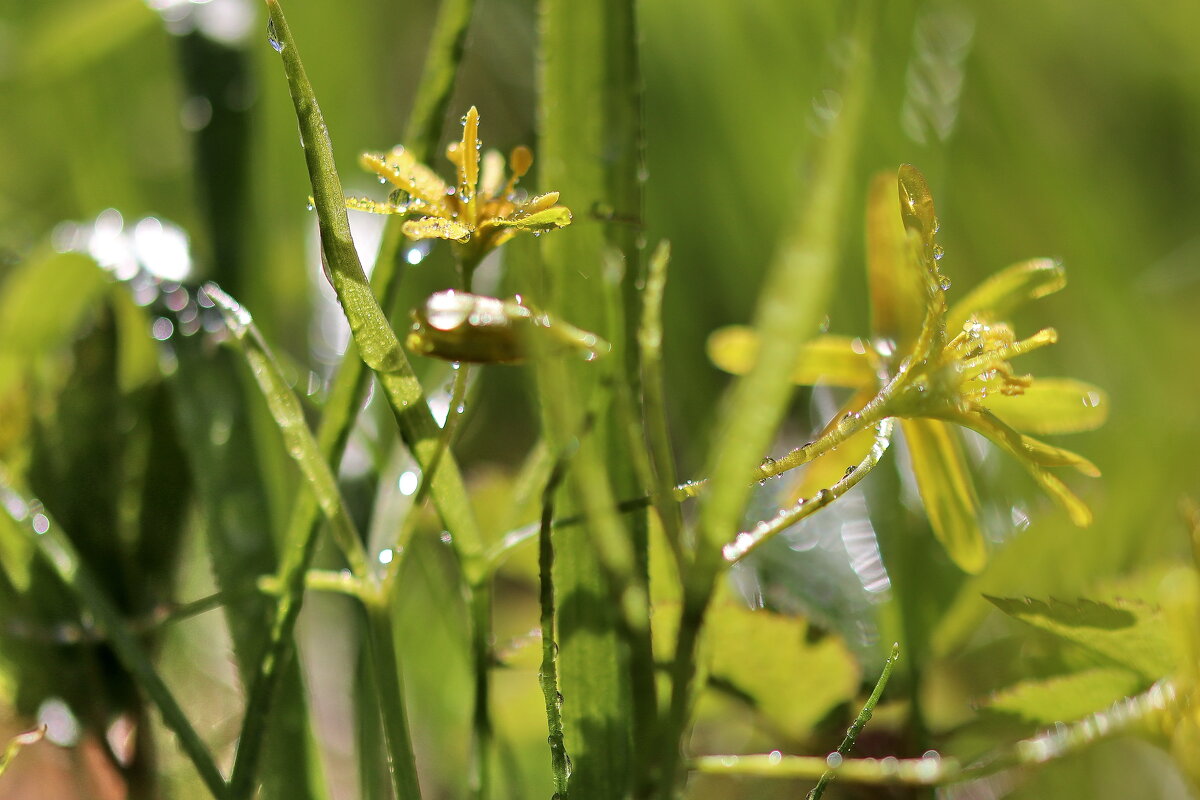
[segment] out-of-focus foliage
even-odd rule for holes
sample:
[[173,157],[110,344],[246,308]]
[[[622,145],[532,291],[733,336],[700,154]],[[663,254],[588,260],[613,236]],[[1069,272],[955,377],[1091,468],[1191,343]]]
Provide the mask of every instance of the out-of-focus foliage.
[[[1187,603],[1158,612],[1161,565],[1187,556],[1188,531],[1176,501],[1200,493],[1194,454],[1200,442],[1200,372],[1195,369],[1200,272],[1200,9],[1193,4],[901,2],[877,5],[861,140],[843,191],[843,242],[826,332],[847,338],[870,328],[862,217],[872,175],[906,161],[922,167],[937,199],[951,306],[1004,265],[1042,253],[1064,266],[1068,288],[1016,313],[1022,330],[1054,323],[1058,345],[1026,356],[1030,373],[1070,375],[1107,391],[1108,425],[1070,440],[1105,476],[1074,484],[1095,515],[1091,528],[1077,529],[1012,462],[976,438],[965,446],[991,559],[978,575],[964,576],[934,543],[904,451],[892,453],[840,510],[805,521],[734,572],[738,587],[759,605],[808,618],[730,623],[745,610],[722,609],[715,631],[711,697],[698,744],[768,749],[780,731],[803,752],[828,752],[893,639],[905,643],[893,685],[861,745],[861,753],[918,755],[928,746],[966,759],[1043,724],[1101,709],[1164,676],[1195,692],[1195,651],[1179,652]],[[262,402],[226,351],[214,353],[164,327],[149,297],[110,282],[132,264],[182,264],[170,248],[172,223],[188,234],[192,283],[211,277],[250,308],[312,414],[346,335],[323,280],[295,119],[255,1],[6,0],[0,25],[0,455],[81,542],[130,617],[201,732],[224,757],[231,751],[241,702],[240,672],[264,642],[265,600],[253,580],[273,570],[298,481]],[[810,178],[813,156],[839,111],[848,22],[838,4],[661,0],[639,4],[647,158],[644,221],[626,220],[632,236],[673,242],[663,326],[668,403],[682,477],[699,475],[724,376],[709,362],[704,345],[712,330],[750,319],[765,269]],[[80,775],[60,796],[107,796],[117,766],[104,762],[97,740],[146,711],[127,677],[87,629],[61,625],[79,610],[1,518],[0,742],[31,726],[22,713],[48,720],[50,741],[77,745],[64,762],[43,743],[23,749],[0,781],[15,796],[34,796],[49,774]],[[287,9],[321,102],[348,194],[379,196],[357,155],[398,144],[436,9],[426,2],[289,0]],[[263,766],[285,788],[329,785],[332,797],[382,797],[375,775],[357,775],[353,749],[380,747],[374,718],[355,716],[353,690],[370,670],[358,649],[357,618],[342,598],[316,596],[301,621],[301,657],[280,698],[288,716]],[[470,650],[454,560],[427,519],[418,527],[400,578],[416,599],[396,606],[415,745],[427,792],[463,794],[470,706]],[[477,104],[491,146],[536,144],[536,9],[533,0],[479,0],[442,144],[458,139],[460,111]],[[1198,740],[1194,715],[1167,728],[1156,750],[1126,740],[990,788],[1030,797],[1188,796],[1164,751],[1186,766]],[[489,366],[479,378],[457,452],[471,482],[508,502],[538,418],[521,372]],[[545,732],[532,662],[516,659],[496,676],[497,796],[549,795]],[[351,511],[364,531],[399,523],[412,464],[396,453],[387,411],[373,402],[355,433],[340,478]],[[518,651],[539,618],[529,552],[518,551],[496,586],[496,640]],[[806,680],[752,668],[779,683],[780,703],[737,672],[803,635],[781,664],[829,676],[807,718],[787,713]],[[824,387],[798,392],[778,449],[810,440],[850,397]],[[446,247],[410,249],[402,306],[456,283]],[[795,796],[796,785],[699,777],[694,796]],[[164,735],[158,757],[177,797],[204,796],[192,772]],[[175,605],[223,589],[226,611],[160,627]],[[1007,619],[984,596],[1045,598],[1044,605],[1006,606],[1042,633]],[[580,207],[563,195],[576,217],[562,237],[623,210]],[[1107,593],[1113,577],[1145,568],[1152,590]],[[355,215],[357,240],[368,263],[380,230],[376,219]],[[1135,785],[1087,777],[1099,762],[1124,764]],[[509,279],[483,264],[481,292],[503,295]],[[445,380],[439,364],[413,359],[429,386]],[[372,497],[379,474],[402,492]],[[770,482],[753,502],[765,509],[780,487]],[[64,700],[85,732],[62,727]],[[296,701],[306,689],[316,700],[307,714]]]

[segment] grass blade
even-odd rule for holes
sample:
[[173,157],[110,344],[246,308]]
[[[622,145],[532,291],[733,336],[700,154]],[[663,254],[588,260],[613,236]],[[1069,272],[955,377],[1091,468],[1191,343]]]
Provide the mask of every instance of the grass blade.
[[[636,386],[637,367],[633,327],[625,325],[621,308],[636,308],[639,255],[636,243],[642,216],[640,169],[642,162],[641,85],[634,4],[626,0],[542,0],[541,8],[540,132],[539,155],[543,188],[560,192],[565,203],[580,212],[572,226],[548,238],[543,246],[548,291],[544,301],[552,313],[612,342],[609,370],[547,359],[539,367],[539,390],[545,411],[545,435],[556,451],[577,436],[585,409],[596,410],[585,398],[602,398],[615,390],[603,380]],[[560,644],[559,671],[565,743],[574,760],[571,796],[580,799],[618,797],[643,784],[651,766],[649,741],[657,712],[648,622],[636,608],[645,606],[646,518],[643,512],[622,520],[615,512],[615,498],[644,495],[621,415],[598,413],[590,433],[583,437],[565,482],[571,493],[559,499],[564,515],[584,512],[586,524],[556,532],[554,576]]]
[[67,587],[75,593],[83,607],[91,613],[123,665],[158,708],[164,724],[178,737],[180,747],[192,762],[208,790],[216,798],[225,798],[226,784],[207,747],[160,676],[135,634],[129,630],[117,609],[87,565],[82,561],[70,538],[54,519],[48,515],[40,501],[24,496],[12,486],[6,471],[0,468],[0,503]]
[[707,464],[712,485],[699,510],[698,549],[694,568],[685,580],[685,603],[672,673],[672,696],[662,758],[669,772],[677,768],[680,739],[687,729],[695,666],[694,659],[704,615],[721,562],[722,546],[737,526],[751,491],[759,462],[769,446],[791,396],[790,376],[804,343],[816,333],[832,287],[842,229],[845,187],[851,183],[851,168],[865,96],[868,12],[866,3],[859,15],[844,88],[842,110],[818,153],[811,186],[770,266],[755,315],[755,328],[762,342],[754,368],[734,385],[722,404]]
[[[338,298],[346,315],[361,359],[375,372],[397,420],[403,440],[424,472],[437,457],[440,448],[440,429],[431,414],[418,381],[365,276],[351,237],[342,188],[336,170],[328,132],[278,0],[268,0],[273,41],[278,44],[296,110],[320,228],[322,248]],[[430,479],[430,495],[463,558],[468,576],[483,574],[482,544],[458,467],[451,455],[447,453]]]
[[333,537],[354,574],[362,578],[368,574],[367,559],[361,538],[343,502],[332,470],[320,452],[317,442],[307,425],[301,405],[284,376],[248,312],[231,297],[211,282],[203,290],[221,310],[229,330],[248,364],[273,417],[283,436],[289,454],[302,470],[322,512],[330,523]]
[[[281,663],[286,659],[303,600],[303,580],[313,554],[319,515],[317,502],[311,493],[302,493],[294,508],[286,534],[284,562],[280,575],[291,575],[291,582],[282,584],[268,648],[255,673],[248,698],[246,723],[253,725],[260,716],[265,717],[272,703]],[[427,57],[426,66],[405,137],[406,146],[418,161],[428,161],[436,144],[475,0],[449,0],[441,6]],[[317,434],[317,448],[332,470],[340,462],[370,375],[352,340],[333,382]],[[388,221],[372,278],[372,289],[384,298],[383,306],[391,309],[400,286],[402,218],[393,218]],[[231,781],[235,798],[250,791],[260,748],[258,739],[244,727]]]

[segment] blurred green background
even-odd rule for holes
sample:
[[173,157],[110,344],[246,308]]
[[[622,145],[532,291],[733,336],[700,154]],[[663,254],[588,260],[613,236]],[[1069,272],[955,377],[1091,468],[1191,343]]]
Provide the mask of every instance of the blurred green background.
[[[1092,528],[1076,530],[1009,466],[982,458],[983,493],[998,509],[989,531],[1002,545],[981,577],[943,580],[927,618],[939,653],[930,725],[949,728],[962,720],[969,699],[1023,673],[1020,663],[982,664],[977,627],[991,619],[979,593],[1073,597],[1107,579],[1186,554],[1187,538],[1178,500],[1200,494],[1200,436],[1200,58],[1200,6],[1193,3],[1017,2],[884,3],[870,54],[873,85],[847,206],[845,255],[827,328],[834,333],[865,334],[868,325],[861,218],[869,176],[910,161],[928,175],[938,207],[952,298],[1003,265],[1039,255],[1062,259],[1069,288],[1021,313],[1018,333],[1053,324],[1061,342],[1017,364],[1037,374],[1075,376],[1106,388],[1111,404],[1108,426],[1064,443],[1096,462],[1104,478],[1073,483],[1096,513]],[[214,278],[249,307],[270,340],[299,366],[328,371],[330,325],[312,322],[321,282],[303,162],[285,82],[266,39],[264,9],[251,1],[48,0],[36,3],[2,0],[0,15],[0,279],[52,251],[54,233],[116,208],[128,228],[148,215],[177,224],[190,238],[194,279]],[[700,470],[716,400],[728,379],[707,363],[703,342],[715,327],[749,319],[765,264],[805,185],[811,154],[836,110],[850,8],[828,3],[758,0],[741,2],[640,1],[647,151],[645,239],[671,239],[673,255],[666,305],[666,353],[673,428],[684,475]],[[406,119],[436,7],[412,2],[291,0],[285,5],[327,120],[348,194],[379,194],[379,186],[356,165],[357,152],[394,145]],[[479,0],[445,130],[449,139],[468,105],[480,107],[484,147],[536,144],[537,32],[533,0]],[[437,788],[458,795],[466,743],[454,726],[470,702],[457,596],[437,597],[444,556],[434,549],[411,567],[430,589],[405,612],[424,636],[411,667],[419,756],[437,753]],[[1181,796],[1155,750],[1119,741],[1010,789],[1018,796]],[[461,452],[478,485],[502,485],[533,437],[528,394],[517,371],[489,370]],[[548,780],[536,688],[514,680],[510,699],[525,717],[512,758],[539,781]],[[217,688],[185,676],[193,707],[214,691],[225,714],[234,714],[236,692],[222,648],[177,642],[166,649],[177,668],[202,649]],[[501,591],[500,640],[536,624],[528,583],[517,573]],[[436,250],[407,277],[409,303],[454,281],[447,257]],[[209,585],[198,544],[188,545],[178,595]],[[346,724],[335,669],[327,702],[313,710],[318,721]],[[712,796],[771,796],[779,788],[714,780]],[[808,395],[800,395],[785,441],[804,441],[810,426]],[[314,606],[305,623],[316,628],[346,612],[333,601]],[[179,630],[181,640],[224,636],[215,618]],[[271,513],[285,507],[291,473],[281,472]],[[337,776],[345,735],[332,733],[331,775]],[[930,581],[949,573],[944,557],[930,550]],[[1008,505],[1023,509],[1031,524],[1006,523]],[[1128,766],[1116,778],[1095,769],[1112,762]],[[804,569],[784,566],[781,580],[803,580]]]

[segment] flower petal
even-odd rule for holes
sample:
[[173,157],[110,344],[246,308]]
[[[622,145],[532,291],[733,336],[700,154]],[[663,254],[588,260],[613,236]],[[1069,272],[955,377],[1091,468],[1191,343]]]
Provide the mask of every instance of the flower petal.
[[971,429],[983,435],[1024,463],[1045,467],[1071,466],[1090,477],[1099,477],[1100,470],[1087,459],[1071,451],[1047,444],[1017,431],[988,410],[954,414],[946,418],[950,421]]
[[498,196],[504,186],[504,158],[499,151],[489,149],[482,155],[482,164],[480,176],[480,192],[483,197],[490,198]]
[[444,209],[448,190],[445,182],[426,166],[416,161],[409,151],[402,147],[396,147],[384,155],[365,153],[359,159],[363,167],[388,181],[398,188],[440,210]]
[[[792,373],[792,382],[802,385],[828,385],[855,388],[875,387],[876,377],[862,341],[846,337],[825,335],[808,342],[801,348],[800,355]],[[707,350],[710,360],[719,368],[732,374],[741,375],[749,371],[756,361],[759,347],[759,337],[753,329],[745,326],[728,326],[716,330],[708,337]]]
[[978,501],[960,446],[949,426],[941,421],[920,418],[901,420],[915,477],[932,529],[952,560],[965,572],[974,573],[980,572],[986,563],[987,553],[978,518]]
[[416,240],[435,238],[464,242],[470,239],[472,232],[471,228],[458,222],[440,217],[426,217],[420,219],[406,221],[402,227],[403,233],[411,239]]
[[474,204],[479,175],[480,149],[478,134],[479,115],[476,107],[472,106],[463,119],[463,136],[457,152],[455,161],[458,167],[458,191],[463,203]]
[[560,192],[549,192],[535,197],[517,206],[516,214],[532,214],[552,207],[557,203],[560,196]]
[[1019,395],[1009,396],[997,393],[990,394],[982,404],[1013,428],[1037,434],[1059,434],[1094,430],[1104,423],[1108,414],[1108,398],[1103,390],[1089,383],[1067,378],[1038,378]]
[[1029,301],[1041,298],[1058,291],[1066,285],[1066,274],[1061,264],[1051,259],[1039,258],[1014,264],[992,275],[969,293],[951,308],[947,321],[947,329],[952,335],[961,330],[972,315],[988,321],[1006,320],[1012,311]]
[[375,201],[368,198],[347,196],[345,199],[346,208],[371,213],[387,215],[400,214],[404,214],[408,212],[408,207],[401,205],[396,205],[391,203]]
[[1015,431],[988,411],[957,415],[953,421],[978,432],[1014,456],[1040,487],[1065,509],[1073,523],[1080,527],[1087,527],[1092,522],[1092,515],[1086,504],[1058,478],[1047,471],[1045,466],[1073,466],[1089,476],[1099,476],[1099,470],[1087,460],[1071,452],[1045,444]]
[[928,255],[933,256],[934,238],[939,226],[935,211],[932,195],[925,177],[917,168],[910,164],[902,164],[898,171],[898,176],[901,218],[905,228],[918,231]]
[[1028,471],[1038,485],[1052,497],[1067,513],[1073,524],[1082,528],[1090,526],[1093,519],[1091,511],[1086,504],[1057,477],[1044,469],[1035,465],[1027,464]]
[[571,224],[572,216],[570,210],[564,206],[554,206],[527,215],[505,218],[499,217],[485,220],[481,223],[481,227],[487,226],[501,228],[509,228],[539,232],[561,228]]
[[883,173],[874,178],[869,191],[866,222],[867,262],[871,304],[872,334],[875,338],[891,342],[895,350],[901,354],[908,353],[921,328],[925,310],[925,288],[924,267],[910,259],[906,233],[901,221],[895,173]]

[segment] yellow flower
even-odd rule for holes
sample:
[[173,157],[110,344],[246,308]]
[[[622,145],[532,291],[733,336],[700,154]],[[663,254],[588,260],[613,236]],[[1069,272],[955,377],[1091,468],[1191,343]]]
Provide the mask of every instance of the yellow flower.
[[[1074,524],[1088,526],[1092,516],[1084,503],[1048,467],[1071,466],[1092,477],[1100,473],[1086,458],[1020,433],[1056,434],[1092,430],[1104,422],[1108,405],[1102,390],[1084,382],[1060,378],[1035,379],[1015,372],[1009,360],[1057,340],[1054,329],[1046,329],[1020,341],[1002,318],[1021,303],[1060,290],[1066,283],[1061,265],[1045,258],[1018,263],[992,276],[950,309],[944,295],[950,284],[937,268],[943,254],[935,239],[937,221],[925,179],[914,167],[903,165],[897,178],[882,174],[872,183],[867,212],[867,254],[872,310],[872,336],[870,341],[825,335],[807,344],[791,378],[799,384],[847,387],[857,390],[830,426],[831,430],[847,414],[859,414],[882,391],[882,404],[873,411],[879,417],[900,417],[916,480],[932,529],[953,560],[965,571],[978,572],[986,563],[986,549],[979,521],[979,504],[955,425],[974,430],[1017,458],[1039,485],[1064,507]],[[875,432],[868,427],[808,467],[794,494],[801,496],[832,483],[847,467],[858,463],[872,445]],[[708,342],[710,359],[721,369],[741,375],[753,364],[758,344],[754,331],[736,326],[715,330]]]
[[504,159],[498,152],[490,151],[481,158],[478,136],[479,113],[473,106],[463,119],[463,139],[447,147],[447,157],[457,167],[457,183],[450,187],[430,168],[420,163],[404,147],[398,146],[385,154],[365,153],[360,160],[362,165],[396,187],[389,199],[383,203],[364,198],[347,198],[348,208],[375,213],[413,215],[403,225],[403,233],[413,239],[443,238],[469,247],[468,263],[476,263],[487,253],[521,231],[538,233],[564,227],[571,223],[571,211],[558,203],[557,191],[518,201],[515,191],[519,179],[527,173],[533,162],[532,152],[522,145],[514,149],[509,158],[510,176],[504,180]]

